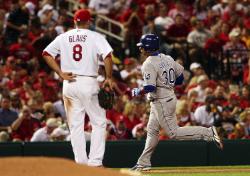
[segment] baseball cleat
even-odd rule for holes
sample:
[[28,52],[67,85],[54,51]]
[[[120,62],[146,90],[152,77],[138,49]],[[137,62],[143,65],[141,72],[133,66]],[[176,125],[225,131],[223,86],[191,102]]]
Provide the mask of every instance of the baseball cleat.
[[145,166],[137,164],[132,168],[129,170],[138,171],[147,171],[151,170],[151,166]]
[[222,141],[219,136],[215,127],[213,126],[211,127],[213,134],[213,140],[218,148],[222,150],[223,150],[223,145]]

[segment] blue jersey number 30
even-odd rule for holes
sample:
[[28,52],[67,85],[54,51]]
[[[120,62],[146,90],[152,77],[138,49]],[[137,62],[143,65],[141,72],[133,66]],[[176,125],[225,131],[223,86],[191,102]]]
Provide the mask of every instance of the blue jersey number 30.
[[164,76],[166,80],[164,83],[164,84],[169,85],[167,84],[171,85],[174,85],[175,81],[175,73],[173,68],[171,68],[168,70],[163,71],[162,76]]

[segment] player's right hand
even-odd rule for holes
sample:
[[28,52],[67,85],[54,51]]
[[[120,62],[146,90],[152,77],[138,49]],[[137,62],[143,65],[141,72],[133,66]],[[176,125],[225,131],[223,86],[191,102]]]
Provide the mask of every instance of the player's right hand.
[[140,88],[133,88],[131,92],[133,98],[134,97],[139,96],[141,91]]
[[106,78],[104,82],[103,83],[103,87],[104,87],[108,86],[112,91],[113,89],[113,85],[114,87],[113,83],[114,85],[112,78]]
[[71,72],[62,72],[58,75],[64,80],[72,81],[76,81],[75,80],[74,78],[77,76],[75,75]]

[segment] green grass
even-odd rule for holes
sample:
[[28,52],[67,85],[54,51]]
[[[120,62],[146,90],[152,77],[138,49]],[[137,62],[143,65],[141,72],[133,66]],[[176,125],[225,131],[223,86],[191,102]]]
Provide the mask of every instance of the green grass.
[[186,173],[182,174],[178,173],[174,174],[175,173],[170,173],[166,174],[167,173],[163,174],[143,174],[143,176],[250,176],[250,173]]
[[142,176],[250,176],[250,166],[210,166],[206,167],[161,167],[153,168],[151,171],[142,173]]

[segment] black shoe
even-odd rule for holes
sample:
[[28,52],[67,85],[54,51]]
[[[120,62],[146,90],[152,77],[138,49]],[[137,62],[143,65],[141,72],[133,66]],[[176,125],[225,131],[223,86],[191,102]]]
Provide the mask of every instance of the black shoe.
[[147,171],[151,170],[151,166],[145,166],[137,164],[132,168],[129,170],[138,171]]
[[219,136],[215,127],[213,126],[211,127],[213,134],[213,140],[218,148],[222,150],[223,150],[223,145],[222,141]]

